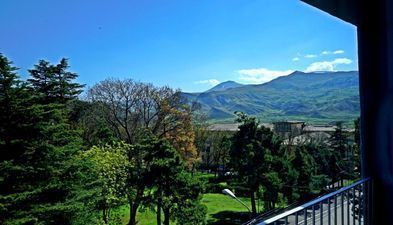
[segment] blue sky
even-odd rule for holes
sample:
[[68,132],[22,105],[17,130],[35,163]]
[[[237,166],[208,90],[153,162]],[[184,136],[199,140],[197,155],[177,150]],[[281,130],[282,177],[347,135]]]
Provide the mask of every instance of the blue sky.
[[297,0],[113,0],[70,0],[66,1],[54,0],[2,0],[0,4],[0,52],[10,58],[20,69],[21,76],[26,77],[26,70],[31,68],[40,58],[56,63],[64,56],[70,59],[71,70],[79,74],[78,81],[91,86],[108,77],[129,78],[158,85],[167,85],[190,92],[203,91],[220,82],[232,80],[242,83],[262,83],[295,70],[306,71],[314,71],[357,70],[356,27],[320,11]]

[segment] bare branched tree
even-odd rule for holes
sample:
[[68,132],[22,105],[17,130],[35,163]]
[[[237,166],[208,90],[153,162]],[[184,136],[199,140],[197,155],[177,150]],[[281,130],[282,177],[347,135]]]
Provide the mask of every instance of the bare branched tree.
[[89,89],[88,96],[91,101],[96,103],[100,103],[108,124],[110,124],[114,131],[120,139],[122,139],[131,144],[135,142],[138,135],[138,123],[140,120],[140,115],[138,107],[139,96],[141,95],[142,84],[129,79],[129,80],[106,79],[93,87]]
[[[180,90],[175,90],[167,86],[161,87],[156,87],[151,84],[147,83],[136,82],[130,79],[123,80],[115,79],[107,79],[90,88],[88,95],[90,101],[101,105],[108,124],[112,127],[113,131],[119,138],[131,144],[135,144],[146,136],[146,134],[151,134],[159,138],[167,138],[172,144],[184,157],[184,159],[194,161],[197,156],[194,144],[194,131],[192,127],[192,110],[188,103],[182,96]],[[182,134],[188,137],[182,139]]]

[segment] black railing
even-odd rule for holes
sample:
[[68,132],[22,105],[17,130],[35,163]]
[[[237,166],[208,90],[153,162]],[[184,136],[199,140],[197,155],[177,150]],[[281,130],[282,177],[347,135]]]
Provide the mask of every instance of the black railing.
[[371,200],[370,195],[372,186],[370,178],[366,178],[331,193],[325,195],[292,209],[270,218],[261,219],[257,218],[245,223],[251,225],[265,225],[269,224],[276,225],[317,225],[315,224],[322,225],[369,225],[370,210]]

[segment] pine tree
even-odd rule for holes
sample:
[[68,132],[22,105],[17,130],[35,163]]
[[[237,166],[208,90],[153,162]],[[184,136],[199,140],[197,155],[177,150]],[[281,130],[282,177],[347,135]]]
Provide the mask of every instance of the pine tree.
[[[49,93],[53,93],[52,86],[32,86],[38,88],[31,91],[27,90],[26,85],[20,81],[15,73],[15,68],[5,57],[1,56],[0,61],[1,104],[2,108],[0,130],[1,135],[0,144],[1,157],[0,166],[0,204],[1,224],[69,224],[87,210],[81,201],[82,197],[78,191],[79,181],[76,175],[79,170],[74,162],[74,158],[82,145],[79,131],[71,127],[68,118],[68,112],[63,104],[43,103],[41,97]],[[87,218],[86,214],[82,218]]]
[[[150,202],[153,202],[156,206],[157,224],[161,224],[161,211],[164,215],[164,224],[169,225],[169,221],[175,216],[177,220],[181,222],[180,224],[203,224],[204,219],[204,215],[206,211],[199,203],[201,190],[199,181],[193,178],[189,172],[186,169],[183,159],[176,149],[169,144],[166,140],[159,140],[154,138],[145,145],[147,154],[145,160],[149,162],[149,166],[147,180],[149,186],[154,193],[150,196]],[[194,217],[194,221],[187,220],[182,214],[180,217],[180,212],[185,212],[191,209],[197,210],[198,216]]]
[[346,136],[343,130],[342,122],[337,122],[336,127],[334,132],[331,136],[329,140],[329,146],[332,151],[332,157],[330,161],[331,168],[333,177],[332,178],[333,182],[337,182],[341,179],[348,178],[354,172],[351,168],[351,162],[349,159],[349,154],[348,141]]
[[68,71],[69,67],[68,63],[68,59],[62,58],[64,59],[61,59],[60,63],[54,66],[54,77],[53,81],[54,91],[53,93],[54,97],[58,102],[63,103],[77,98],[79,94],[83,92],[82,88],[85,86],[78,83],[72,82],[79,76],[75,73],[71,72]]
[[79,94],[82,93],[84,85],[79,84],[73,82],[78,76],[77,74],[68,71],[69,67],[68,63],[68,59],[62,58],[59,64],[55,65],[50,64],[50,62],[44,60],[40,60],[37,65],[34,66],[34,69],[29,70],[31,77],[28,81],[32,89],[36,91],[39,95],[39,97],[43,103],[58,103],[63,104],[70,100],[76,99]]
[[1,162],[13,158],[13,155],[19,154],[17,145],[22,144],[22,142],[26,141],[25,132],[20,133],[21,126],[24,126],[24,123],[29,123],[28,112],[26,101],[29,97],[24,84],[19,78],[16,72],[17,68],[13,66],[11,61],[1,54],[0,55],[0,158]]
[[[245,184],[249,191],[252,209],[252,213],[256,215],[256,209],[255,194],[259,189],[261,185],[270,193],[278,194],[275,190],[281,182],[275,171],[276,167],[275,161],[278,154],[280,143],[275,141],[273,133],[267,128],[260,126],[259,122],[254,117],[250,117],[243,113],[236,113],[238,117],[236,122],[240,122],[239,130],[233,135],[230,153],[230,164],[233,170],[238,173],[238,179]],[[268,201],[270,206],[274,207],[275,197],[270,196],[264,200]]]
[[33,67],[35,68],[27,71],[31,74],[29,75],[32,77],[27,80],[29,83],[31,88],[35,91],[37,96],[42,102],[49,103],[52,96],[54,75],[54,69],[52,65],[47,61],[43,60],[39,60],[38,64],[37,64]]

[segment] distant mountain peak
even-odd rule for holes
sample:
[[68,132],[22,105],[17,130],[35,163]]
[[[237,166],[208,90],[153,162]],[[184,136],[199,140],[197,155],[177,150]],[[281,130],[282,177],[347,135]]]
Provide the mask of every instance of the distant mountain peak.
[[339,120],[350,121],[359,116],[360,107],[359,100],[359,80],[357,71],[342,71],[326,72],[322,73],[314,72],[307,73],[299,71],[296,71],[287,76],[281,76],[269,82],[258,85],[245,85],[239,84],[233,81],[227,81],[219,84],[206,92],[201,93],[189,94],[186,93],[183,95],[193,101],[200,103],[203,110],[210,119],[217,120],[232,120],[235,111],[241,111],[265,120],[295,120],[318,121],[334,121]]
[[240,87],[244,85],[239,83],[238,83],[234,81],[229,80],[224,82],[223,82],[206,91],[206,92],[223,91],[230,89]]
[[305,72],[296,70],[290,74],[288,75],[299,74],[305,74]]
[[233,83],[240,84],[236,82],[231,80],[227,80],[229,81],[226,81],[219,84],[226,84]]

